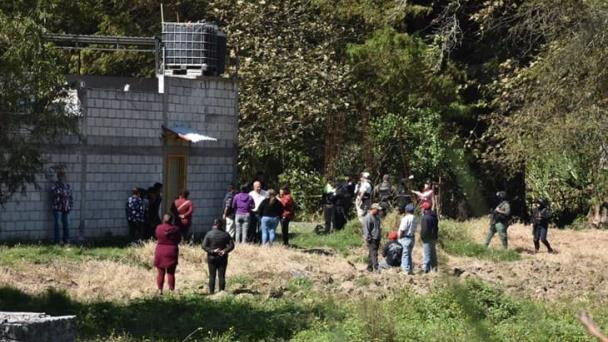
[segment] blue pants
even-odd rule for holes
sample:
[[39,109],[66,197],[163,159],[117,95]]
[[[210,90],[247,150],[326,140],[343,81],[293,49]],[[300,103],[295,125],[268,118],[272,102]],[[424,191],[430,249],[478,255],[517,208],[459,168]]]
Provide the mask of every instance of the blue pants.
[[[58,243],[62,241],[67,244],[69,237],[68,212],[64,212],[56,210],[53,210],[54,224],[54,243]],[[60,235],[59,224],[60,218],[63,230],[63,239],[60,239]]]
[[427,241],[423,241],[423,269],[425,273],[427,273],[432,270],[436,270],[437,268],[436,240],[429,240]]
[[275,239],[275,234],[279,221],[279,217],[271,217],[263,216],[261,219],[262,244],[263,245],[267,244],[272,245],[272,243]]
[[408,273],[412,273],[413,268],[412,257],[412,251],[415,243],[415,239],[406,237],[399,240],[400,243],[403,247],[402,261],[401,264],[403,270]]

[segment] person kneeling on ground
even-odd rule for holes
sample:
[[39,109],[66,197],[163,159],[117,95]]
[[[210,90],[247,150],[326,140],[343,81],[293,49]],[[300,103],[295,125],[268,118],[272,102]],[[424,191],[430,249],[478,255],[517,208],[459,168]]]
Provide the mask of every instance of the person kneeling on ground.
[[400,239],[399,241],[403,247],[402,263],[401,264],[403,271],[410,275],[413,274],[412,252],[415,242],[415,236],[417,225],[417,221],[414,215],[415,208],[413,204],[408,204],[405,208],[405,215],[402,217],[398,231]]
[[215,292],[215,287],[216,273],[219,279],[219,291],[224,291],[225,287],[225,277],[228,261],[228,255],[234,248],[234,243],[229,234],[222,230],[220,220],[215,219],[212,229],[205,236],[202,247],[207,253],[207,260],[209,272],[209,293],[212,294]]
[[379,215],[381,208],[379,204],[375,203],[372,204],[368,213],[363,219],[363,236],[368,248],[368,265],[367,270],[370,272],[379,272],[378,253],[381,237],[381,223]]
[[438,219],[436,214],[431,209],[431,205],[426,202],[422,204],[423,215],[421,219],[421,227],[420,236],[423,243],[423,270],[426,274],[430,271],[437,271],[438,262],[437,264],[436,244],[438,237]]
[[399,267],[401,264],[401,260],[403,251],[403,247],[397,240],[399,234],[395,231],[391,231],[388,235],[389,243],[386,244],[383,249],[383,253],[382,253],[385,258],[379,265],[380,269],[389,269],[392,267]]
[[167,274],[168,287],[173,292],[175,288],[175,273],[178,262],[179,247],[178,246],[181,240],[181,235],[180,228],[170,223],[172,219],[171,215],[165,214],[163,217],[163,223],[158,225],[156,228],[155,233],[157,240],[157,244],[154,257],[154,265],[157,269],[157,278],[156,280],[159,293],[162,294],[164,284],[165,274]]

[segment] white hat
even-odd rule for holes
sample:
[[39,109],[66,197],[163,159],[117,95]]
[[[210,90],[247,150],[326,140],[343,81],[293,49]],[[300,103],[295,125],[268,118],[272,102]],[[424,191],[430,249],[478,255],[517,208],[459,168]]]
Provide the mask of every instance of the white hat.
[[362,178],[368,179],[370,176],[369,172],[362,172],[361,175]]

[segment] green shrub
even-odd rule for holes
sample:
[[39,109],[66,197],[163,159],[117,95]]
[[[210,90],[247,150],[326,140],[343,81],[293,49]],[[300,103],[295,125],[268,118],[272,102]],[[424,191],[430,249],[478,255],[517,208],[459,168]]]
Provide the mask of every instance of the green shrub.
[[279,181],[282,187],[284,184],[289,186],[297,207],[296,214],[299,220],[302,220],[313,215],[319,211],[323,186],[325,185],[325,180],[320,173],[312,171],[305,171],[297,169],[290,169],[279,175]]

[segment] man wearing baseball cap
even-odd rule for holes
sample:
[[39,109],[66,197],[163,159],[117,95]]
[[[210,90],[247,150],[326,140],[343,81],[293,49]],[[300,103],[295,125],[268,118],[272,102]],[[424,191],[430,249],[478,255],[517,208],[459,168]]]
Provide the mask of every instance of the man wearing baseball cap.
[[381,223],[379,214],[382,208],[377,202],[371,205],[368,213],[363,219],[363,237],[368,248],[368,265],[367,270],[370,272],[379,272],[378,253],[381,237]]

